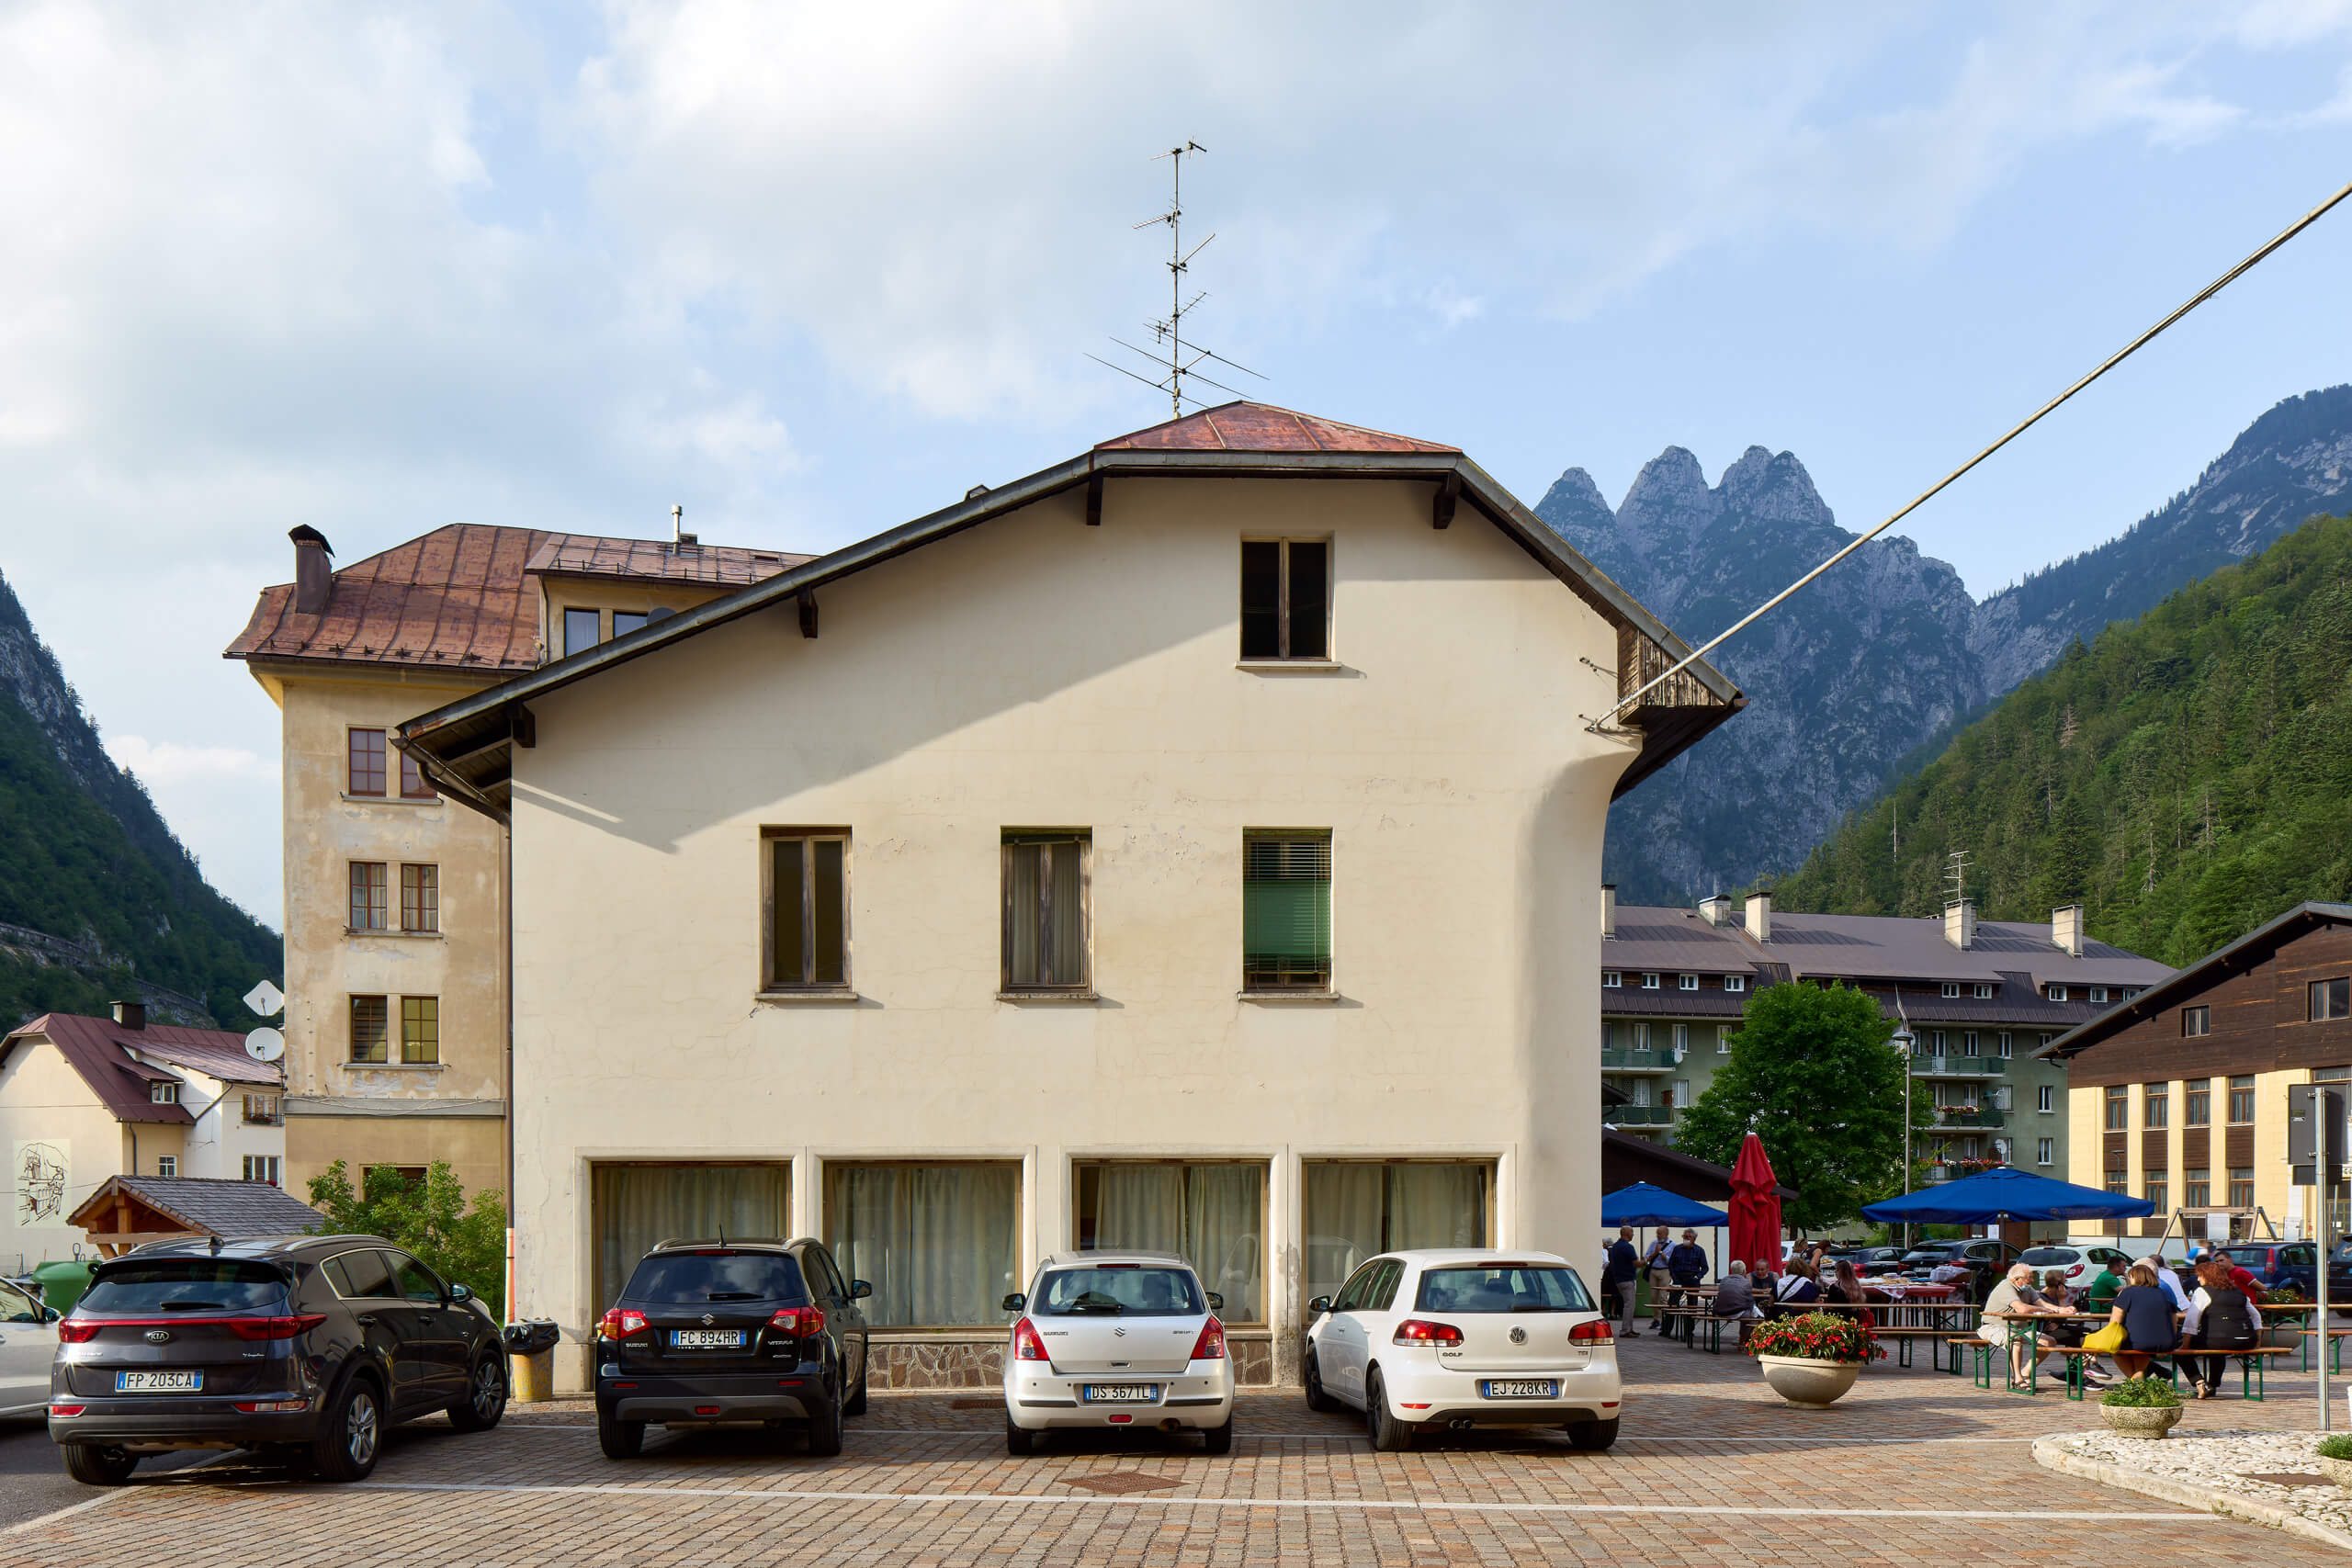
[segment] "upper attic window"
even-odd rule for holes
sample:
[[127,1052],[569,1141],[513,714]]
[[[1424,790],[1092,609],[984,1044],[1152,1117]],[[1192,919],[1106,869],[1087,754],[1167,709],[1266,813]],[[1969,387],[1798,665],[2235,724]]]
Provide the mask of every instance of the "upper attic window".
[[1657,973],[1644,973],[1642,979],[1642,988],[1648,989],[1660,989],[1660,976]]
[[1329,540],[1243,540],[1241,544],[1241,659],[1246,660],[1329,660],[1331,547]]
[[596,608],[565,608],[563,613],[564,655],[568,657],[578,654],[594,647],[601,641],[601,614]]
[[2068,987],[2062,984],[2050,984],[2045,988],[2047,999],[2057,1002],[2066,1002],[2069,998]]
[[612,636],[616,638],[640,629],[648,623],[648,613],[621,611],[616,610],[612,617]]
[[1940,988],[1940,996],[1946,998],[1958,998],[1961,995],[1961,986],[1959,982],[1942,982]]
[[1726,992],[1740,992],[1745,990],[1745,976],[1735,975],[1728,975],[1724,977],[1723,987]]
[[162,1105],[175,1105],[179,1103],[179,1085],[177,1081],[151,1082],[151,1103]]
[[1699,989],[1699,976],[1694,974],[1683,974],[1679,976],[1679,988],[1684,991],[1695,991]]
[[2352,977],[2336,977],[2311,982],[2308,988],[2308,1020],[2314,1021],[2352,1018]]
[[1979,999],[1990,999],[1995,996],[1996,987],[1994,984],[1979,982],[1974,985],[1974,998]]
[[2104,1004],[2108,999],[2108,992],[2107,987],[2095,986],[2088,988],[2089,999],[2093,1004]]
[[1622,971],[1605,970],[1601,976],[1601,984],[1604,988],[1618,988],[1622,987]]

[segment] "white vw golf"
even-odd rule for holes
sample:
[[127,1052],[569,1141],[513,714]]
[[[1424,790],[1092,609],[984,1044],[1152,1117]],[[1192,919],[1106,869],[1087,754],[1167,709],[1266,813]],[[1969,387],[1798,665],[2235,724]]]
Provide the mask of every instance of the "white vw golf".
[[1012,1327],[1003,1374],[1008,1452],[1031,1454],[1046,1430],[1053,1428],[1199,1430],[1210,1454],[1230,1450],[1235,1384],[1216,1293],[1205,1292],[1191,1266],[1174,1254],[1090,1251],[1050,1255],[1040,1266],[1028,1292],[1005,1296],[1003,1310],[1020,1314]]
[[1487,1426],[1560,1426],[1577,1449],[1606,1450],[1618,1434],[1623,1393],[1613,1332],[1571,1265],[1557,1256],[1512,1250],[1455,1249],[1385,1253],[1361,1265],[1334,1297],[1313,1299],[1303,1375],[1307,1404],[1316,1410],[1362,1407],[1374,1449],[1407,1450],[1416,1433]]

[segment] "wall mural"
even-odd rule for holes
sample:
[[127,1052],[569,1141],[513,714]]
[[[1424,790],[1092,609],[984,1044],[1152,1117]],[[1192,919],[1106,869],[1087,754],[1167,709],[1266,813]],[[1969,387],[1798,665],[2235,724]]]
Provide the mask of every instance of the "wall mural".
[[19,1141],[13,1146],[10,1168],[14,1177],[14,1213],[18,1226],[65,1225],[68,1222],[69,1143],[59,1141]]

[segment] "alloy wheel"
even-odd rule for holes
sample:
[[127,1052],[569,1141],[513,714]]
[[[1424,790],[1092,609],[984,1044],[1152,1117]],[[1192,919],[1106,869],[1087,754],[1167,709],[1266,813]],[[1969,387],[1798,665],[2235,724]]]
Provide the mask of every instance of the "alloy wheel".
[[378,1410],[372,1393],[364,1387],[356,1391],[348,1404],[345,1427],[345,1449],[354,1466],[366,1467],[373,1461],[379,1439]]
[[476,1416],[485,1422],[492,1420],[499,1414],[504,1396],[503,1380],[495,1362],[486,1359],[477,1369],[473,1380],[472,1404]]

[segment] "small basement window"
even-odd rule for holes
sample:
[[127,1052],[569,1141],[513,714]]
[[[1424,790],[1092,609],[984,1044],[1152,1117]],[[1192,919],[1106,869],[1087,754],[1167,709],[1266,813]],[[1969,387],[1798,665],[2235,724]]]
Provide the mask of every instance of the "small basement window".
[[1329,657],[1330,545],[1328,540],[1243,540],[1241,546],[1241,659],[1246,660],[1325,660]]

